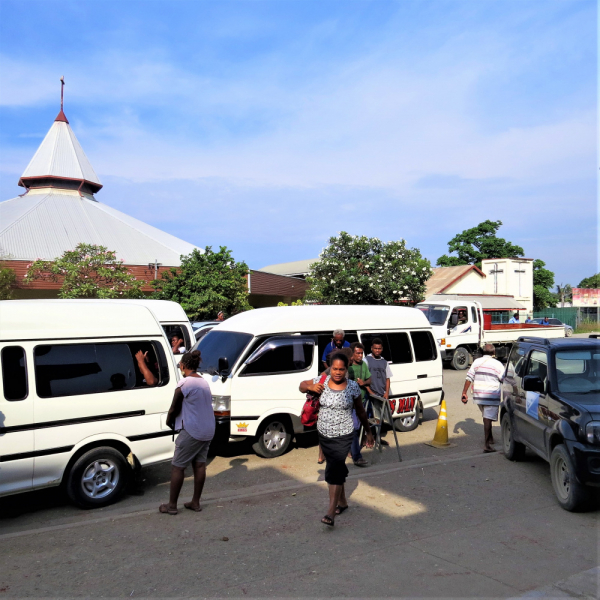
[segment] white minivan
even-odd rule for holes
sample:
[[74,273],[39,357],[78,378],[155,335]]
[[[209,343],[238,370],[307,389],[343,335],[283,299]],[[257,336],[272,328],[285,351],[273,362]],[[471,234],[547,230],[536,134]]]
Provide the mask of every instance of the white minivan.
[[439,405],[442,398],[442,364],[430,323],[421,311],[413,308],[385,306],[302,306],[257,309],[237,315],[222,323],[201,339],[197,347],[203,357],[199,370],[210,385],[220,437],[233,441],[249,437],[253,438],[253,449],[259,455],[268,458],[283,455],[294,435],[306,431],[299,419],[306,396],[299,392],[300,382],[317,376],[323,369],[321,360],[324,349],[331,340],[333,329],[344,329],[347,342],[362,341],[368,355],[373,338],[381,338],[384,348],[383,355],[390,363],[392,373],[390,394],[395,426],[402,431],[410,431],[418,426],[423,409]]
[[[51,300],[21,301],[0,301],[0,359],[1,363],[0,428],[0,496],[63,484],[72,500],[83,507],[99,507],[114,501],[124,489],[133,468],[171,459],[174,450],[173,433],[166,425],[166,417],[178,378],[176,364],[162,326],[149,308],[136,303],[103,301]],[[144,369],[140,371],[139,360],[143,360]]]

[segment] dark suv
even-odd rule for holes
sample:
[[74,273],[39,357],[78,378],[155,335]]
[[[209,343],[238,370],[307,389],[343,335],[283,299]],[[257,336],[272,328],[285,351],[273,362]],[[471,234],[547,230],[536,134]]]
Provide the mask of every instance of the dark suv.
[[511,349],[502,386],[502,400],[500,416],[504,453],[507,458],[514,461],[522,459],[527,447],[550,463],[552,484],[560,505],[570,511],[588,508],[597,496],[589,486],[600,487],[600,339],[545,339],[533,337],[520,337]]

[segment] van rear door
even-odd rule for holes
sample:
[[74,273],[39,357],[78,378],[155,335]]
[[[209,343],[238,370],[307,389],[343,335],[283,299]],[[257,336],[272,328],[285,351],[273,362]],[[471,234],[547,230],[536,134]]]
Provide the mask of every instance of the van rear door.
[[317,377],[318,371],[318,358],[316,354],[316,341],[312,336],[273,336],[264,341],[248,358],[233,377],[231,391],[231,435],[255,435],[261,421],[268,415],[279,413],[299,417],[305,400],[305,395],[298,390],[301,381]]

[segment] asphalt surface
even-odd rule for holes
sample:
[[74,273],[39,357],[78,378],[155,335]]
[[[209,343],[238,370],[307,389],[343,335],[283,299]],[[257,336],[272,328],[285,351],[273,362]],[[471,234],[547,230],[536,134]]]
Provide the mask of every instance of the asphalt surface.
[[[102,510],[83,511],[70,505],[57,489],[4,498],[0,513],[0,597],[365,597],[510,598],[541,590],[556,590],[557,597],[576,597],[566,587],[552,587],[556,581],[578,581],[577,597],[595,597],[594,576],[580,574],[598,565],[598,511],[575,514],[563,511],[554,500],[547,463],[533,456],[520,464],[507,461],[500,452],[483,455],[483,430],[479,408],[459,402],[465,373],[445,369],[444,380],[452,448],[441,450],[423,444],[433,438],[438,411],[428,409],[418,430],[399,435],[403,460],[399,464],[391,431],[382,452],[368,450],[363,453],[373,464],[364,470],[350,465],[347,487],[350,509],[337,518],[335,528],[327,529],[319,522],[327,508],[327,494],[314,437],[302,436],[294,448],[277,460],[258,459],[246,443],[230,444],[210,459],[201,513],[184,510],[182,504],[191,495],[191,478],[184,484],[178,516],[160,515],[156,509],[168,496],[169,464],[147,468],[121,501]],[[496,447],[500,450],[500,429],[495,426]]]

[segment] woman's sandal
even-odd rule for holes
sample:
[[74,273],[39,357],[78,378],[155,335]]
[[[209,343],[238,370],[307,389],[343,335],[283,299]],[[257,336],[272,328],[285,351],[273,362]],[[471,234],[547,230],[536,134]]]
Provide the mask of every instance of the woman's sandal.
[[319,460],[317,461],[319,465],[323,464],[325,461],[325,459],[321,460]]
[[338,505],[336,508],[336,515],[339,515],[349,508],[349,505],[343,506]]
[[322,523],[330,527],[334,527],[334,519],[333,519],[327,515],[326,515],[321,519],[321,523]]
[[162,503],[159,507],[159,512],[163,514],[176,515],[178,514],[178,510],[169,508],[168,504]]

